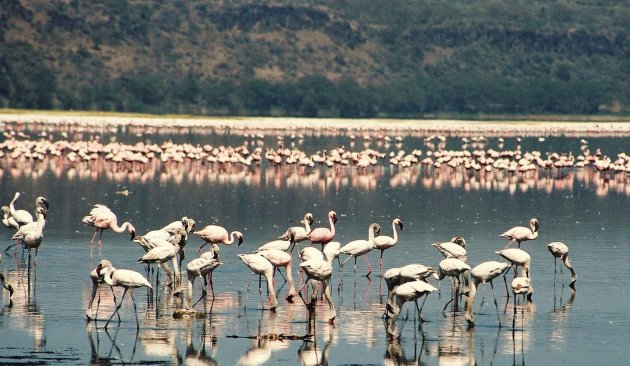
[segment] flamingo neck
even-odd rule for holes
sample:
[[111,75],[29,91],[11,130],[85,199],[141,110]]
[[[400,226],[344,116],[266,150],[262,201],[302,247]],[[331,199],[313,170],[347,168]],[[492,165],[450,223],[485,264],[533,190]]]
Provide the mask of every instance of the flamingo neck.
[[125,222],[121,225],[123,226],[118,226],[117,221],[114,220],[110,226],[110,227],[114,232],[118,233],[122,233],[128,229],[128,227],[132,224],[129,222]]
[[335,235],[335,228],[333,218],[332,216],[329,216],[330,230],[331,235],[334,237]]
[[398,238],[397,230],[396,229],[396,224],[394,220],[392,223],[393,234],[393,238],[394,242],[397,242]]

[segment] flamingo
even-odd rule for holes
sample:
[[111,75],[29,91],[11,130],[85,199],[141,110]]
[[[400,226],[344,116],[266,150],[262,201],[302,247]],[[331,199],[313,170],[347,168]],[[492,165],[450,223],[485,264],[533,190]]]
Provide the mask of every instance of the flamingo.
[[261,298],[261,302],[264,310],[264,304],[262,296],[262,288],[261,281],[263,275],[267,281],[268,290],[270,297],[270,310],[274,313],[278,304],[273,283],[272,272],[273,274],[273,265],[265,258],[257,254],[238,254],[239,257],[247,267],[251,269],[253,273],[259,275],[259,293]]
[[299,257],[301,261],[306,261],[310,259],[315,259],[315,258],[324,260],[324,253],[318,249],[314,247],[306,247],[299,251]]
[[[517,278],[517,270],[519,266],[522,266],[525,272],[525,276],[530,279],[530,270],[531,258],[529,254],[523,250],[518,248],[509,248],[495,252],[499,255],[510,262],[514,268],[514,278]],[[506,294],[509,298],[509,291],[507,286],[507,282],[505,278],[509,270],[504,273],[504,280],[506,288]],[[531,286],[531,282],[530,284],[527,286]]]
[[35,249],[35,262],[36,264],[38,251],[43,239],[43,231],[45,226],[46,210],[42,207],[37,207],[37,221],[23,226],[13,235],[12,240],[17,240],[17,242],[23,244],[25,248],[29,250],[29,263],[30,265],[31,249]]
[[392,314],[388,327],[388,333],[393,339],[395,336],[395,324],[404,303],[411,301],[415,302],[416,307],[420,321],[422,322],[421,312],[424,304],[419,308],[417,301],[420,297],[425,296],[425,302],[426,300],[426,295],[437,290],[435,287],[423,281],[416,280],[405,283],[397,287],[393,292],[393,298],[395,301],[389,302],[389,300],[387,305],[388,309]]
[[[307,275],[307,279],[298,292],[301,298],[302,297],[301,292],[308,282],[308,280],[314,280],[322,282],[324,296],[328,302],[330,311],[328,323],[333,326],[336,315],[335,307],[330,290],[330,281],[332,274],[332,266],[325,260],[317,258],[313,258],[301,263],[300,266]],[[316,298],[312,296],[309,307],[313,308]],[[305,304],[307,302],[302,298]]]
[[131,222],[125,222],[119,227],[116,215],[106,206],[102,204],[96,204],[90,212],[90,215],[83,217],[82,222],[86,225],[95,227],[95,232],[89,244],[92,245],[97,234],[100,230],[99,240],[98,244],[100,249],[102,242],[102,234],[105,229],[110,229],[117,233],[122,233],[127,230],[131,236],[131,240],[135,239],[136,231]]
[[[2,221],[3,225],[8,228],[12,228],[16,230],[18,230],[20,226],[13,216],[11,216],[9,207],[7,206],[2,206],[1,208],[3,216]],[[32,219],[31,217],[31,221],[32,223]]]
[[332,262],[336,257],[339,262],[339,256],[341,247],[341,243],[336,241],[332,241],[327,244],[326,245],[323,250],[324,257],[327,262],[332,265]]
[[[181,227],[175,227],[177,228],[164,230],[164,228],[157,230],[153,230],[142,236],[137,236],[133,241],[139,244],[147,253],[153,249],[161,246],[170,247],[177,244],[179,248],[178,256],[179,256],[178,268],[181,268],[181,264],[184,257],[184,249],[187,239],[187,233],[185,228]],[[167,263],[160,263],[160,265],[165,271],[170,279],[172,279],[172,275]],[[149,267],[151,262],[147,262],[147,276],[149,272]]]
[[165,265],[163,267],[169,277],[169,281],[166,286],[172,285],[176,289],[176,293],[178,293],[181,282],[180,273],[176,256],[180,251],[179,243],[170,243],[171,245],[166,244],[157,246],[146,253],[145,255],[138,259],[138,262],[147,264],[154,263],[164,264],[170,260],[172,261],[175,278],[174,285],[173,282],[172,275]]
[[310,213],[306,213],[301,223],[303,223],[305,227],[297,226],[290,227],[285,231],[286,232],[277,238],[283,240],[292,240],[295,246],[297,246],[297,243],[301,242],[307,239],[307,235],[311,230],[310,226],[313,222],[313,215]]
[[[575,283],[577,279],[577,275],[572,265],[569,260],[568,255],[569,249],[567,245],[561,242],[552,242],[547,245],[548,249],[554,258],[554,274],[556,271],[556,266],[557,258],[561,258],[567,268],[571,271],[572,277],[571,282],[569,286],[573,289],[575,289]],[[561,269],[562,272],[562,266]]]
[[467,252],[465,248],[460,244],[450,241],[452,242],[435,243],[431,245],[436,248],[445,258],[456,258],[461,260],[465,262],[467,260],[466,256]]
[[279,250],[284,252],[288,252],[291,247],[293,242],[291,239],[287,240],[279,239],[280,240],[275,240],[267,243],[261,246],[253,252],[257,253],[261,251],[268,250]]
[[213,244],[217,244],[221,243],[227,245],[232,245],[237,238],[238,240],[237,247],[243,242],[244,238],[242,233],[238,231],[232,231],[229,235],[226,229],[220,226],[214,225],[209,225],[198,231],[192,233],[204,240],[204,244],[198,249],[201,254],[201,250],[207,243]]
[[188,286],[187,297],[189,309],[192,309],[196,304],[192,304],[192,295],[194,282],[197,277],[203,278],[204,283],[202,287],[202,295],[197,302],[206,297],[207,293],[205,289],[207,283],[206,278],[208,275],[213,301],[214,299],[214,293],[212,279],[213,270],[222,264],[222,262],[215,258],[213,252],[206,252],[199,257],[189,262],[186,267],[187,269]]
[[447,306],[459,296],[459,287],[460,285],[459,276],[467,271],[471,270],[470,266],[460,259],[456,258],[447,258],[442,260],[439,264],[437,272],[432,274],[436,280],[440,281],[447,276],[451,277],[454,286],[453,290],[454,296],[444,305],[443,312]]
[[533,292],[533,288],[531,286],[531,282],[530,278],[526,277],[515,277],[511,283],[511,287],[514,295],[514,301],[512,325],[512,328],[514,331],[516,323],[517,303],[517,295],[521,294],[525,297],[526,297],[528,301],[531,301],[531,296]]
[[133,296],[133,288],[146,287],[152,289],[151,285],[143,275],[135,271],[123,269],[115,269],[109,261],[105,260],[101,260],[96,268],[96,272],[99,277],[102,276],[105,283],[112,287],[120,287],[125,288],[120,302],[117,306],[114,312],[110,317],[105,325],[106,330],[114,315],[118,312],[124,300],[126,293],[129,291],[133,302],[136,319],[137,328],[139,331],[139,325],[135,300]]
[[293,298],[296,294],[294,282],[291,271],[292,263],[292,258],[290,254],[284,251],[276,249],[269,249],[265,250],[259,251],[256,253],[267,259],[274,267],[274,272],[281,267],[285,267],[285,272],[287,273],[286,278],[289,284],[288,294],[286,298],[285,298],[289,303],[293,303]]
[[9,210],[10,214],[20,227],[33,222],[33,217],[28,211],[24,210],[16,210],[14,206],[15,203],[20,196],[20,192],[16,192],[12,200],[9,205]]
[[[411,264],[401,267],[397,267],[389,269],[383,274],[383,278],[385,281],[388,288],[388,303],[392,305],[395,295],[394,290],[399,286],[405,283],[418,280],[427,282],[427,279],[436,272],[432,267],[428,267],[421,264]],[[386,307],[383,317],[388,318],[390,317],[391,307]]]
[[383,260],[382,259],[384,251],[395,246],[398,240],[398,236],[396,228],[397,224],[401,231],[403,230],[403,223],[399,218],[395,218],[392,222],[393,237],[385,236],[379,236],[374,238],[374,244],[375,242],[374,249],[380,250],[379,264],[380,272],[382,272],[382,264]]
[[326,228],[316,228],[311,230],[307,235],[307,237],[313,244],[318,243],[322,245],[322,250],[324,245],[333,240],[335,235],[335,224],[337,220],[337,214],[333,211],[328,212],[328,217],[330,225],[330,229]]
[[[499,316],[498,305],[492,281],[495,278],[502,274],[512,266],[506,262],[488,261],[475,266],[471,271],[471,279],[470,288],[468,296],[468,300],[465,317],[470,327],[473,327],[475,319],[472,314],[472,310],[477,288],[480,283],[490,283],[494,297],[494,301],[497,312],[497,318],[499,322],[499,328],[501,324]],[[483,293],[482,295],[482,303],[480,306],[480,310],[483,303]],[[485,285],[484,287],[484,293],[485,291]]]
[[529,228],[520,226],[514,227],[499,236],[506,238],[510,241],[504,249],[506,249],[515,241],[517,241],[519,249],[521,242],[529,240],[533,240],[537,239],[538,235],[539,223],[536,218],[532,218],[529,223]]
[[374,240],[380,230],[380,225],[374,223],[369,226],[369,237],[367,241],[362,239],[353,241],[340,248],[339,253],[350,255],[341,265],[342,268],[349,259],[354,257],[354,271],[356,274],[356,261],[359,256],[363,256],[365,260],[368,269],[367,278],[372,272],[371,267],[365,255],[371,251],[374,247]]
[[[105,284],[104,280],[97,272],[97,266],[90,272],[90,276],[92,283],[92,290],[91,299],[89,303],[88,308],[86,311],[86,315],[88,322],[92,319],[97,319],[97,315],[100,302],[100,295],[97,303],[97,307],[96,314],[92,315],[92,308],[93,302],[95,298],[97,290],[100,285]],[[103,260],[103,265],[110,267],[112,271],[116,270],[113,266],[109,260]],[[113,295],[114,303],[116,306],[116,298],[115,293],[112,287],[110,287]]]

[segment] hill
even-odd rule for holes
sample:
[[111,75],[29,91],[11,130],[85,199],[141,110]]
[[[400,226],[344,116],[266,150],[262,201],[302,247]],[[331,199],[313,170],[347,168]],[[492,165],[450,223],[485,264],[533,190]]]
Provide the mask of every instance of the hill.
[[599,0],[565,1],[488,1],[484,2],[424,0],[279,1],[268,3],[253,1],[170,1],[114,0],[106,2],[72,1],[0,0],[0,107],[219,115],[271,115],[337,117],[420,117],[454,113],[474,116],[482,114],[570,114],[627,113],[630,109],[630,6],[623,2]]

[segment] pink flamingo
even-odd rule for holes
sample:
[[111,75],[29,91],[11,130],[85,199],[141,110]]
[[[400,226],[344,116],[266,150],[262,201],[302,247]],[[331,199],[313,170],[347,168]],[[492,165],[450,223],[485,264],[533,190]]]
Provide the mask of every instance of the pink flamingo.
[[221,243],[227,245],[232,245],[237,238],[238,240],[237,246],[243,243],[244,238],[242,233],[238,231],[233,231],[228,234],[227,230],[221,226],[213,225],[209,225],[198,231],[192,233],[204,240],[204,244],[199,248],[199,252],[201,255],[201,251],[204,246],[209,243],[212,244],[217,244]]
[[333,211],[329,211],[328,216],[330,225],[330,229],[326,228],[314,228],[307,234],[307,238],[313,243],[317,243],[322,244],[322,250],[324,245],[333,240],[335,235],[335,224],[337,220],[337,214]]
[[292,258],[291,254],[281,250],[275,249],[266,249],[256,253],[266,258],[274,267],[274,276],[276,269],[282,274],[280,271],[280,267],[285,267],[286,279],[289,284],[288,294],[286,298],[287,302],[293,303],[293,298],[297,293],[295,289],[294,281],[291,273],[292,269]]
[[100,230],[99,240],[98,244],[100,249],[102,245],[102,238],[103,230],[110,229],[117,233],[122,233],[127,230],[131,236],[131,240],[135,239],[136,231],[131,222],[125,222],[120,226],[118,226],[117,216],[106,206],[102,204],[96,204],[90,212],[90,215],[83,217],[82,222],[86,225],[95,227],[95,232],[89,244],[92,245],[97,234]]

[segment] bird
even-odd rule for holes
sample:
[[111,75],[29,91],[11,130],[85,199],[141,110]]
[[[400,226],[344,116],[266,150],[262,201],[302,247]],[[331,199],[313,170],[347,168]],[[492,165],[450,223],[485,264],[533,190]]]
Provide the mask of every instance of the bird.
[[374,244],[375,242],[374,249],[380,250],[379,265],[380,271],[382,274],[382,264],[383,260],[382,259],[384,251],[395,246],[398,240],[398,234],[396,228],[397,225],[402,232],[403,228],[403,223],[399,218],[395,218],[392,222],[393,237],[388,236],[384,236],[380,235],[374,238]]
[[[530,278],[530,270],[531,258],[529,254],[523,250],[518,248],[510,248],[501,250],[495,252],[499,255],[505,259],[509,261],[514,269],[514,278],[517,278],[518,274],[518,267],[522,266],[525,272],[525,277]],[[506,290],[506,296],[509,297],[509,290],[507,285],[507,281],[505,277],[509,271],[509,270],[504,273],[504,279]]]
[[519,249],[521,242],[529,240],[533,240],[537,239],[538,235],[539,223],[536,218],[532,218],[529,223],[529,228],[520,226],[514,227],[499,236],[506,238],[510,241],[504,249],[506,249],[515,241],[517,241]]
[[[471,280],[469,288],[467,307],[464,315],[470,327],[474,326],[475,319],[472,314],[472,311],[478,285],[482,283],[484,284],[489,282],[493,292],[495,305],[497,312],[497,318],[499,322],[499,328],[501,325],[498,309],[498,305],[492,282],[494,278],[495,278],[502,274],[512,266],[506,262],[488,261],[480,264],[471,269]],[[483,293],[482,295],[482,303],[480,306],[480,310],[483,303]]]
[[180,247],[178,242],[169,242],[166,244],[157,246],[151,249],[140,258],[139,257],[138,262],[148,264],[152,263],[165,264],[170,260],[173,262],[174,282],[172,277],[173,275],[170,271],[167,266],[162,266],[167,273],[169,279],[167,286],[171,285],[175,289],[175,293],[178,293],[180,288],[181,282],[180,273],[177,259],[177,255],[180,251]]
[[552,242],[547,245],[548,249],[554,258],[554,274],[556,271],[556,266],[557,258],[561,258],[567,268],[571,271],[572,277],[571,282],[569,286],[573,289],[575,289],[575,283],[577,279],[577,274],[569,260],[568,255],[569,249],[567,245],[561,242]]
[[122,269],[114,269],[110,261],[102,259],[96,267],[97,276],[103,276],[103,281],[108,285],[112,287],[122,287],[124,290],[122,297],[114,312],[110,317],[105,325],[106,330],[114,315],[118,312],[124,300],[126,293],[129,291],[133,302],[136,319],[137,329],[139,329],[139,325],[135,300],[133,297],[133,288],[147,287],[152,290],[153,288],[146,278],[141,274],[132,270]]
[[198,277],[203,278],[202,295],[197,302],[206,297],[207,292],[206,291],[207,282],[206,277],[209,277],[209,282],[213,300],[214,298],[214,294],[212,278],[213,270],[223,264],[215,256],[213,252],[207,252],[202,254],[199,258],[194,259],[187,264],[187,277],[188,281],[187,288],[187,297],[189,309],[192,309],[196,304],[192,304],[192,297],[194,281]]
[[322,245],[323,250],[324,245],[333,240],[335,235],[335,226],[337,219],[337,214],[333,211],[329,211],[328,216],[329,221],[330,225],[330,229],[326,228],[314,228],[307,234],[307,238],[314,244],[318,243]]
[[37,217],[37,221],[20,227],[20,229],[13,235],[12,240],[15,240],[23,245],[29,251],[29,264],[30,266],[31,250],[35,248],[35,264],[37,259],[38,250],[43,240],[44,233],[43,232],[45,226],[46,210],[42,207],[38,207],[36,211]]
[[330,290],[330,281],[332,274],[332,266],[325,259],[314,258],[300,263],[300,266],[304,271],[307,276],[307,279],[298,292],[309,309],[313,309],[317,297],[312,297],[308,305],[301,294],[302,289],[305,287],[309,280],[321,281],[324,295],[329,305],[329,318],[328,323],[333,326],[336,315],[335,307]]
[[443,312],[447,306],[459,296],[459,287],[460,285],[459,276],[467,271],[471,270],[470,266],[460,259],[456,258],[445,258],[439,263],[437,271],[433,273],[433,277],[437,280],[440,281],[447,276],[451,277],[454,286],[453,289],[453,295],[451,299],[444,305]]
[[336,257],[339,263],[339,256],[341,247],[341,243],[336,241],[332,241],[328,243],[327,243],[324,248],[323,250],[324,258],[326,261],[332,265],[332,262]]
[[274,267],[274,275],[277,268],[279,272],[280,267],[284,267],[286,274],[286,279],[289,284],[288,294],[286,298],[285,298],[289,303],[293,303],[293,298],[297,293],[295,289],[294,281],[292,275],[292,259],[291,254],[281,250],[275,249],[268,249],[266,250],[262,250],[257,252],[257,254],[262,256],[268,260]]
[[274,249],[275,250],[280,250],[286,252],[288,252],[291,248],[293,243],[291,239],[287,240],[281,239],[277,239],[279,240],[274,240],[264,244],[254,251],[254,253],[257,253],[261,251]]
[[[104,278],[97,273],[97,266],[90,272],[90,276],[92,283],[92,289],[91,298],[88,307],[86,311],[86,315],[88,322],[92,319],[97,319],[97,315],[100,302],[100,295],[97,304],[96,314],[93,314],[92,310],[92,306],[96,295],[97,290],[100,285],[105,284]],[[103,260],[103,266],[107,266],[111,268],[112,272],[116,270],[113,266],[109,260]],[[116,305],[116,298],[115,293],[112,287],[110,287],[112,292],[114,301],[114,305]]]
[[24,210],[16,210],[14,205],[17,200],[20,196],[20,192],[16,192],[12,200],[9,205],[9,211],[11,216],[17,223],[20,227],[34,221],[33,217],[28,211]]
[[270,300],[270,311],[275,312],[278,304],[273,283],[273,279],[272,275],[274,266],[267,259],[257,254],[238,254],[239,257],[247,267],[251,269],[253,273],[259,275],[259,293],[261,298],[261,302],[264,310],[264,302],[262,296],[262,276],[265,276],[267,283]]
[[[16,230],[18,230],[20,226],[10,213],[10,210],[8,206],[2,206],[1,208],[3,217],[2,218],[2,222],[4,226],[8,228],[12,228]],[[32,219],[31,217],[31,221],[32,223]]]
[[166,230],[164,231],[173,230],[179,228],[185,230],[187,234],[188,233],[194,232],[194,231],[196,224],[195,220],[192,219],[185,216],[183,216],[180,220],[174,221],[171,223],[161,228],[161,230]]
[[531,301],[531,297],[533,292],[533,288],[531,286],[531,282],[530,278],[521,276],[513,279],[511,286],[514,296],[513,308],[512,327],[514,331],[516,323],[517,305],[517,295],[521,294],[529,301]]
[[91,210],[89,215],[83,217],[82,222],[86,225],[95,227],[95,232],[89,244],[92,245],[98,232],[100,231],[99,240],[98,244],[100,249],[102,242],[102,235],[104,230],[109,229],[117,233],[122,233],[127,230],[131,236],[132,241],[136,235],[136,231],[133,225],[129,222],[125,222],[120,226],[118,226],[118,221],[116,215],[106,206],[102,204],[96,204]]
[[467,252],[465,248],[465,243],[463,247],[461,244],[459,244],[452,241],[451,242],[433,243],[432,246],[436,248],[445,258],[456,258],[466,262],[467,260],[466,256]]
[[297,246],[297,243],[301,242],[307,239],[307,235],[311,230],[310,226],[313,222],[313,215],[310,213],[306,213],[301,223],[305,226],[296,226],[290,227],[285,231],[286,232],[277,238],[283,240],[292,240],[294,245]]
[[325,257],[323,252],[318,249],[314,247],[306,247],[299,251],[299,257],[301,261],[306,261],[310,259],[315,259],[313,258],[322,259],[322,261]]
[[244,240],[242,232],[237,231],[233,231],[228,234],[227,230],[221,226],[213,225],[209,225],[198,231],[192,232],[203,240],[204,240],[204,244],[198,249],[201,254],[201,250],[207,243],[214,244],[220,244],[231,245],[238,239],[237,246],[240,246]]
[[[394,295],[395,297],[394,291],[397,287],[405,283],[418,280],[426,282],[431,275],[435,273],[435,269],[421,264],[409,264],[402,267],[397,267],[389,269],[382,275],[388,288],[388,294],[387,298],[388,303],[393,303]],[[389,318],[391,315],[391,307],[386,306],[385,311],[383,314],[383,318]]]
[[[423,306],[419,307],[417,301],[419,298],[437,290],[435,287],[423,281],[415,280],[416,281],[407,282],[397,287],[393,292],[393,300],[386,305],[389,309],[389,311],[392,315],[389,321],[387,331],[391,338],[395,338],[395,324],[404,303],[411,301],[415,302],[420,324],[422,323],[421,311]],[[426,296],[424,300],[426,301]]]
[[9,291],[9,297],[11,298],[14,292],[14,290],[11,284],[7,281],[2,273],[0,273],[0,282],[4,288],[8,291]]
[[339,253],[350,255],[341,265],[342,268],[349,259],[354,257],[354,270],[356,274],[356,261],[359,256],[363,256],[368,267],[368,272],[366,275],[368,278],[372,271],[371,267],[365,255],[371,251],[374,247],[374,239],[378,234],[380,230],[380,225],[374,223],[369,226],[368,240],[361,239],[353,241],[340,248]]

